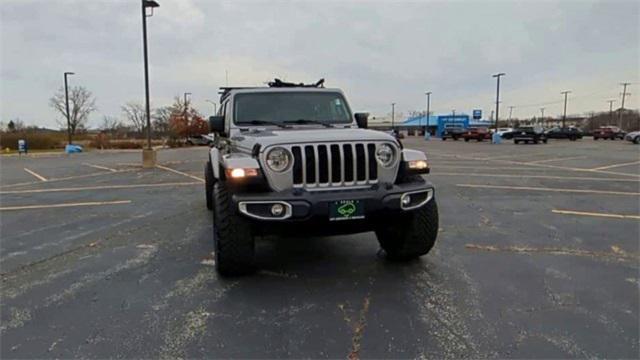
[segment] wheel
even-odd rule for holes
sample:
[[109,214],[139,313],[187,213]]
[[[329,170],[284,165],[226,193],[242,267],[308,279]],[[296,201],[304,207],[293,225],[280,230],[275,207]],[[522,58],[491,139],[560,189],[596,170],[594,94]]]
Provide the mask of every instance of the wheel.
[[519,140],[514,140],[514,144],[519,144]]
[[208,210],[213,210],[213,203],[212,196],[214,179],[212,167],[209,160],[205,165],[204,171],[205,177],[205,187],[206,205]]
[[389,222],[394,225],[384,225],[379,227],[375,232],[381,247],[386,253],[388,259],[402,261],[410,260],[426,254],[431,250],[435,243],[437,236],[439,223],[436,199],[432,198],[427,204],[420,208],[409,213],[401,215],[397,222]]
[[442,141],[446,141],[446,137],[442,137]]
[[215,265],[216,269],[221,275],[226,276],[240,275],[253,272],[254,268],[254,261],[255,243],[251,228],[242,217],[236,214],[232,206],[231,194],[229,194],[224,181],[216,181],[213,187],[214,220],[213,235],[215,254]]
[[464,138],[465,143],[466,142],[469,142],[469,138]]
[[636,136],[633,140],[633,143],[636,144],[640,144],[640,136]]
[[535,144],[538,144],[539,142],[539,140],[535,139],[537,140],[533,140],[534,145]]
[[596,141],[600,138],[597,137],[592,138],[595,140],[593,141]]
[[548,142],[548,139],[544,139],[543,142],[545,144],[549,143]]

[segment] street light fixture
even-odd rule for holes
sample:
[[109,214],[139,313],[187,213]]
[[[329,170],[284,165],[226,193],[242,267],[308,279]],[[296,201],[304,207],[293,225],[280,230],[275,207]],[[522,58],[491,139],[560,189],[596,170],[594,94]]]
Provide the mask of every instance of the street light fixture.
[[[427,112],[426,116],[427,122],[425,126],[425,134],[429,126],[430,110],[430,95],[433,93],[429,91],[424,93],[427,97]],[[421,125],[420,123],[419,125]]]
[[568,91],[563,91],[560,93],[564,95],[564,108],[562,120],[562,127],[564,130],[565,126],[566,118],[567,100],[567,97],[570,92],[571,94],[571,91],[567,90]]
[[392,130],[396,131],[395,130],[395,103],[393,103],[391,104],[392,108]]
[[496,103],[495,120],[495,133],[497,133],[498,126],[499,112],[499,102],[500,82],[500,77],[507,75],[504,73],[498,73],[491,76],[497,79]]
[[[146,18],[152,16],[153,16],[153,9],[159,7],[159,4],[153,0],[141,0],[142,19],[143,37],[144,70],[145,80],[145,102],[147,133],[147,149],[143,149],[143,167],[154,167],[156,160],[155,152],[153,152],[151,145],[151,131],[150,112],[149,89],[148,62],[147,35]],[[152,9],[150,15],[147,15],[146,10],[148,8]]]
[[73,72],[64,72],[65,97],[66,112],[67,124],[68,140],[68,144],[71,145],[72,143],[72,138],[70,122],[69,97],[68,99],[68,83],[67,76],[70,75],[75,75],[75,73]]

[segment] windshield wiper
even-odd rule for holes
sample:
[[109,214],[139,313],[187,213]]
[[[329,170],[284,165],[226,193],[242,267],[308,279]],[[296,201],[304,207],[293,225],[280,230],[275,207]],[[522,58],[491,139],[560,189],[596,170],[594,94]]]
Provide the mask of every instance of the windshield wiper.
[[241,122],[241,124],[260,125],[270,125],[277,126],[281,128],[286,128],[290,127],[284,124],[270,121],[262,120],[252,120],[250,121],[245,121]]
[[284,123],[306,124],[318,124],[328,128],[332,128],[335,127],[331,124],[316,120],[304,119],[300,119],[296,120],[292,120],[284,121]]

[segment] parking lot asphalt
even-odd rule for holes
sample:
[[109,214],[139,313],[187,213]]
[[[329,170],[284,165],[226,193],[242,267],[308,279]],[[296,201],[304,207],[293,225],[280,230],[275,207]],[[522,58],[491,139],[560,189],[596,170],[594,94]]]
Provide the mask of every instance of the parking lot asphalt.
[[621,141],[551,141],[545,145],[522,145],[430,140],[408,137],[404,146],[425,151],[429,157],[440,213],[440,232],[434,251],[419,260],[401,265],[381,258],[374,233],[322,238],[308,237],[260,239],[257,250],[259,271],[253,276],[221,279],[212,266],[212,216],[205,206],[202,176],[207,147],[159,151],[160,168],[141,169],[139,152],[91,152],[83,154],[1,157],[0,188],[1,358],[173,358],[177,357],[270,358],[574,358],[581,357],[635,358],[639,357],[640,229],[640,147]]

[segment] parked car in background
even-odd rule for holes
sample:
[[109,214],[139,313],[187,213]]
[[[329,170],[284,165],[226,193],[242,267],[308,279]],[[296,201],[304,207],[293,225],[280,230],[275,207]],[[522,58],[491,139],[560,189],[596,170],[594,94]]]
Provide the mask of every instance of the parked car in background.
[[640,144],[640,131],[629,132],[625,137],[625,141],[626,140],[633,142],[635,144]]
[[507,136],[512,136],[513,130],[515,129],[511,128],[498,128],[496,132],[497,134],[503,138],[507,139]]
[[472,128],[468,128],[466,132],[462,134],[462,138],[467,142],[470,140],[475,140],[480,142],[491,138],[491,135],[487,128],[481,127],[470,127]]
[[455,124],[448,124],[450,125],[445,125],[445,127],[441,135],[442,140],[446,140],[448,138],[452,138],[452,139],[457,141],[466,132],[465,128],[461,125]]
[[547,137],[545,133],[543,128],[531,126],[525,127],[520,127],[514,130],[513,135],[514,144],[518,144],[521,142],[527,143],[532,142],[537,145],[540,142],[547,143]]
[[601,126],[601,127],[593,131],[593,136],[594,140],[603,139],[608,139],[612,140],[619,139],[624,139],[626,133],[618,127],[614,126]]
[[212,145],[213,143],[213,137],[210,135],[195,135],[187,138],[186,143],[188,145],[197,145],[201,146],[208,145]]
[[394,129],[387,131],[386,133],[390,135],[399,140],[402,139],[404,139],[404,134],[401,134],[403,133]]
[[556,127],[546,131],[547,138],[552,139],[568,139],[572,141],[583,138],[583,134],[581,130],[577,128],[573,127],[564,128]]

